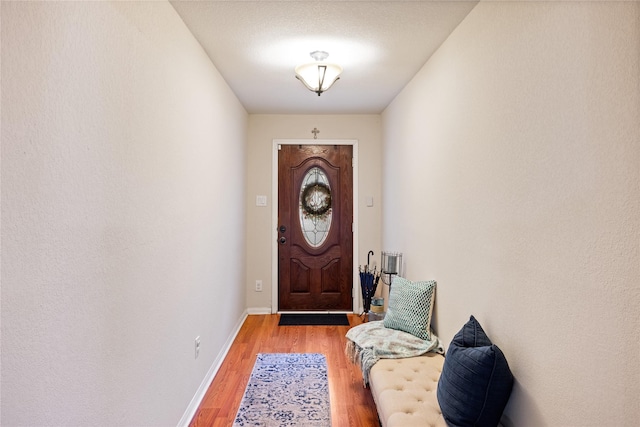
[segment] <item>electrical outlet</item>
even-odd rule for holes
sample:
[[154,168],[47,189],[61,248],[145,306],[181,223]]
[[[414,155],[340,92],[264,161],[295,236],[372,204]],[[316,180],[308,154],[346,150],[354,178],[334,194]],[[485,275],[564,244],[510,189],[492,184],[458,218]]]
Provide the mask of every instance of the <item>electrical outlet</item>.
[[200,336],[197,336],[195,339],[195,358],[197,359],[199,355],[200,347]]
[[262,292],[263,290],[263,285],[262,280],[256,280],[255,285],[255,291],[258,292]]

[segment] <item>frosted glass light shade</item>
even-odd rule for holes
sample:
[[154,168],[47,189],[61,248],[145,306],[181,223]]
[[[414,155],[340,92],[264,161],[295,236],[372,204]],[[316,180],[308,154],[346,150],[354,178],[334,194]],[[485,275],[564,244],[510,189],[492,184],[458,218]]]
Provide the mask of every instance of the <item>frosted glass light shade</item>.
[[302,81],[305,86],[310,90],[318,94],[318,97],[323,92],[329,89],[339,78],[339,76],[343,70],[339,65],[338,65],[320,61],[301,65],[295,68],[296,78]]

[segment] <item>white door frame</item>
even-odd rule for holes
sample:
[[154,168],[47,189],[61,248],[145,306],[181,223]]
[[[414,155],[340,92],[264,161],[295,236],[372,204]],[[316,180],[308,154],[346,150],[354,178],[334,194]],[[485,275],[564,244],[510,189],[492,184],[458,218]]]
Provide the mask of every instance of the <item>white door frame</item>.
[[352,312],[357,313],[358,294],[359,290],[358,283],[359,277],[357,268],[358,262],[358,217],[358,140],[308,139],[274,139],[272,150],[272,201],[272,247],[272,297],[271,312],[276,314],[279,310],[278,303],[279,280],[278,275],[278,255],[277,234],[278,206],[279,202],[278,193],[278,150],[280,145],[349,145],[353,146],[353,173],[352,177],[353,185],[353,245],[352,280],[353,284],[352,295]]

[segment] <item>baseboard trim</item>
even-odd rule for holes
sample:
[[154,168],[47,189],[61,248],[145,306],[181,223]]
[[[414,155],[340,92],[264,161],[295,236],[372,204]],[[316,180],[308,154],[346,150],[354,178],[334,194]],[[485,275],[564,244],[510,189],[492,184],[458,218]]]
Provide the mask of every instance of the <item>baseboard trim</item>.
[[271,308],[267,307],[254,307],[252,308],[248,308],[247,311],[249,315],[265,315],[272,314],[271,312]]
[[322,311],[278,311],[278,314],[358,314],[352,311],[344,311],[336,310],[324,311],[320,310]]
[[241,316],[233,331],[228,338],[209,370],[188,406],[186,410],[178,424],[178,427],[188,427],[203,399],[215,376],[220,368],[234,341],[248,315],[248,310],[245,310]]

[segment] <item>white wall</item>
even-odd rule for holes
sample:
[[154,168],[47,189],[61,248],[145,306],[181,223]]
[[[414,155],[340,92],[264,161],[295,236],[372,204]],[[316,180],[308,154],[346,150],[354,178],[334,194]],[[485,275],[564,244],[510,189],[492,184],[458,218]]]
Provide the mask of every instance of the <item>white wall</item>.
[[472,313],[506,355],[517,381],[504,420],[512,426],[634,426],[640,424],[640,324],[640,214],[640,4],[636,2],[480,2],[383,114],[383,200],[383,244],[404,251],[408,278],[438,280],[436,325],[439,336],[447,343]]
[[[250,310],[271,311],[272,276],[271,259],[272,237],[272,202],[271,198],[272,178],[272,148],[274,139],[309,139],[309,143],[313,143],[312,129],[317,128],[320,132],[317,139],[358,139],[359,170],[358,181],[359,198],[358,202],[359,220],[359,259],[354,263],[365,264],[368,250],[373,250],[376,256],[371,260],[380,260],[381,215],[381,116],[374,115],[251,115],[249,119],[247,166],[248,170],[247,193],[247,265],[246,270],[247,286],[247,306]],[[268,207],[256,207],[256,195],[268,195]],[[255,282],[258,278],[263,281],[263,292],[255,292]],[[374,197],[374,207],[366,207],[366,196]]]
[[[2,2],[2,368],[2,425],[176,425],[212,364],[242,317],[245,308],[244,269],[244,193],[247,114],[171,6],[164,2]],[[201,357],[194,358],[194,338],[201,335]]]

